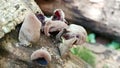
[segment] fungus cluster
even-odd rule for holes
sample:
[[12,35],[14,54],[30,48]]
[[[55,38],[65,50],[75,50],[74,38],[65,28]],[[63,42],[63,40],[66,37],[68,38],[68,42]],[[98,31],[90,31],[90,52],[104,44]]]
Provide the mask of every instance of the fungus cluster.
[[[69,50],[72,46],[73,45],[78,45],[84,43],[86,39],[87,33],[85,29],[81,26],[73,24],[68,25],[67,21],[65,20],[65,16],[64,12],[60,9],[56,9],[51,17],[47,17],[42,14],[35,14],[31,12],[27,14],[24,21],[22,25],[19,33],[19,37],[20,45],[22,45],[27,46],[31,44],[36,43],[39,41],[40,37],[40,31],[43,31],[46,36],[51,36],[50,32],[53,32],[58,31],[58,34],[56,36],[56,40],[61,41],[59,46],[58,47],[60,51],[61,55],[62,56],[69,51]],[[45,48],[41,48],[41,49],[34,51],[31,56],[31,60],[38,63],[43,66],[47,65],[51,60],[51,56],[49,52]],[[64,41],[64,42],[62,41],[63,39]]]

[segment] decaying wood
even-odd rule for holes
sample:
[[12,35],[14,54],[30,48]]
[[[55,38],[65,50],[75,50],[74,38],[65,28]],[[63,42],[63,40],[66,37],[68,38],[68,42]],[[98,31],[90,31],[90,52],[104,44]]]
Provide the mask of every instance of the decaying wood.
[[98,0],[100,1],[94,0],[35,0],[39,6],[40,6],[42,11],[47,15],[51,15],[53,12],[53,10],[58,8],[63,9],[63,10],[65,13],[67,21],[69,21],[69,22],[84,26],[85,27],[89,30],[93,30],[92,31],[108,38],[116,40],[116,41],[120,42],[120,25],[119,27],[120,21],[120,9],[119,4],[120,6],[120,1],[118,0]]

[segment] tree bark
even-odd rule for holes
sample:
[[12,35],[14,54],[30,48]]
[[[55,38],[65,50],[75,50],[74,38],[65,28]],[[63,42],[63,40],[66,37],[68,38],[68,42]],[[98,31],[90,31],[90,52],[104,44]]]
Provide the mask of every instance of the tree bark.
[[23,22],[21,21],[23,21],[26,14],[26,13],[31,12],[37,13],[36,12],[42,13],[42,12],[38,6],[34,1],[35,0],[28,0],[30,1],[26,0],[16,0],[18,1],[10,0],[1,0],[0,3],[1,7],[0,5],[0,17],[1,15],[0,20],[0,38],[1,38],[7,33],[11,32],[11,30],[15,29],[15,26],[21,23]]

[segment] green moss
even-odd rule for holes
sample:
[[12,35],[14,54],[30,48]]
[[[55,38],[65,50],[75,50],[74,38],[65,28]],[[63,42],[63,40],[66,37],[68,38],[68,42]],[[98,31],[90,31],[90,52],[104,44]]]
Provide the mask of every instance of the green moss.
[[96,43],[96,38],[95,40],[96,35],[94,33],[90,33],[87,37],[86,41],[90,43]]
[[81,46],[82,47],[77,47],[71,48],[71,52],[75,55],[76,55],[82,59],[89,64],[94,67],[95,65],[95,60],[96,60],[95,56],[90,50],[86,48]]

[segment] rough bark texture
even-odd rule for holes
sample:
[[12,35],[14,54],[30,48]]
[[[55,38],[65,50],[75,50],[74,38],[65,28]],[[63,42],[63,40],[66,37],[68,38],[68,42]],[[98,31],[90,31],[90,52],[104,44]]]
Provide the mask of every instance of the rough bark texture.
[[63,9],[64,13],[65,11],[66,18],[69,22],[84,26],[85,27],[89,30],[93,30],[92,31],[108,38],[113,39],[119,42],[120,42],[120,25],[119,27],[120,21],[120,1],[118,0],[35,0],[41,8],[42,11],[47,15],[51,15],[55,9],[59,8]]
[[13,29],[15,29],[15,26],[21,23],[22,23],[23,20],[27,12],[34,12],[34,13],[38,12],[42,13],[40,9],[36,3],[35,4],[34,0],[15,0],[17,1],[11,0],[1,0],[0,3],[0,7],[1,5],[0,10],[0,17],[1,15],[0,20],[0,37],[1,39],[4,35],[5,34],[9,32]]

